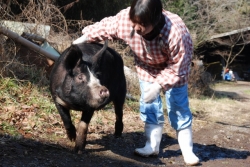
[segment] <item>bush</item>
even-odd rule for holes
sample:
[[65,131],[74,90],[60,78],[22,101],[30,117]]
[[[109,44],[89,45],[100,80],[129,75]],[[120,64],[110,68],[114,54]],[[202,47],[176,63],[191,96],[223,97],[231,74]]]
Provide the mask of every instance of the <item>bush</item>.
[[193,64],[191,68],[188,84],[189,91],[189,95],[192,97],[199,97],[203,95],[208,96],[210,96],[212,92],[210,88],[210,86],[213,82],[213,80],[211,74],[207,72],[206,71],[205,67],[202,65],[201,65],[198,63],[196,63],[200,61],[193,60]]

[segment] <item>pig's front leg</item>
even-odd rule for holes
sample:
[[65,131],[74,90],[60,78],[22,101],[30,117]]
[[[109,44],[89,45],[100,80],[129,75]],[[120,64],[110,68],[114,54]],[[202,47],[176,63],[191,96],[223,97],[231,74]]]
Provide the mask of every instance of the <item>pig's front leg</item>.
[[77,154],[82,154],[83,150],[85,149],[87,136],[88,128],[89,123],[93,115],[94,111],[84,111],[86,112],[82,112],[82,115],[81,120],[78,126],[77,133],[77,135],[75,143],[75,152],[79,153]]
[[57,103],[56,106],[58,110],[64,125],[64,127],[65,127],[68,138],[72,141],[75,141],[76,137],[76,131],[75,127],[72,123],[70,114],[70,110]]

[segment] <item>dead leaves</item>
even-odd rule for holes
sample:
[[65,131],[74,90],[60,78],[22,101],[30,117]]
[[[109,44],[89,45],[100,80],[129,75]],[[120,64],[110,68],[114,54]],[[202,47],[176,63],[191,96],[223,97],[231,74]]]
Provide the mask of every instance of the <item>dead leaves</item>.
[[1,113],[1,120],[8,123],[13,126],[17,127],[17,129],[28,130],[30,130],[34,128],[36,124],[33,118],[36,114],[37,108],[36,104],[32,106],[24,105],[19,108],[16,107],[18,106],[8,106],[4,107],[2,111],[0,111]]
[[40,108],[38,104],[34,104],[32,105],[28,105],[16,106],[12,105],[8,106],[4,106],[0,111],[0,130],[2,131],[6,131],[6,133],[8,133],[7,126],[10,126],[15,128],[15,132],[18,133],[27,138],[33,138],[45,136],[48,134],[50,135],[61,136],[65,133],[59,116],[57,113],[53,113],[49,114],[48,113],[44,113],[41,107]]

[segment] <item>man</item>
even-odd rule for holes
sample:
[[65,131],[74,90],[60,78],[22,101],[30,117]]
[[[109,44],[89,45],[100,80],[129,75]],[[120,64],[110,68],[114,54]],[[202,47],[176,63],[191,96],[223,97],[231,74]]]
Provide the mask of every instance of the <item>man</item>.
[[147,140],[144,148],[135,148],[135,154],[146,157],[153,155],[158,155],[161,140],[164,121],[164,117],[161,97],[159,92],[163,91],[166,97],[167,108],[169,121],[171,125],[176,131],[179,144],[186,164],[191,165],[195,165],[199,163],[199,158],[193,153],[192,130],[192,115],[189,108],[187,84],[189,71],[193,49],[192,41],[189,32],[187,28],[179,16],[168,11],[163,10],[161,0],[133,0],[130,7],[121,11],[116,15],[111,17],[107,17],[96,23],[86,27],[82,30],[83,36],[74,41],[73,44],[84,42],[98,42],[107,39],[122,39],[130,46],[134,54],[135,64],[139,79],[141,92],[140,105],[141,118],[145,123],[145,133]]

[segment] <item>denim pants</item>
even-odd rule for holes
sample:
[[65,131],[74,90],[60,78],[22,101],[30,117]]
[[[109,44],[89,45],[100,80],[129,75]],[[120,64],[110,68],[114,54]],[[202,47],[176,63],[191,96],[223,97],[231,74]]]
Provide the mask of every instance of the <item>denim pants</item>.
[[[176,130],[180,130],[190,126],[192,123],[192,114],[189,108],[188,94],[188,90],[187,83],[186,85],[179,87],[175,87],[168,90],[164,92],[166,102],[168,117],[171,126]],[[163,124],[164,122],[164,117],[162,101],[160,95],[151,103],[144,103],[143,99],[144,93],[144,89],[152,83],[140,80],[140,88],[141,92],[140,105],[140,116],[142,121],[149,124]]]

